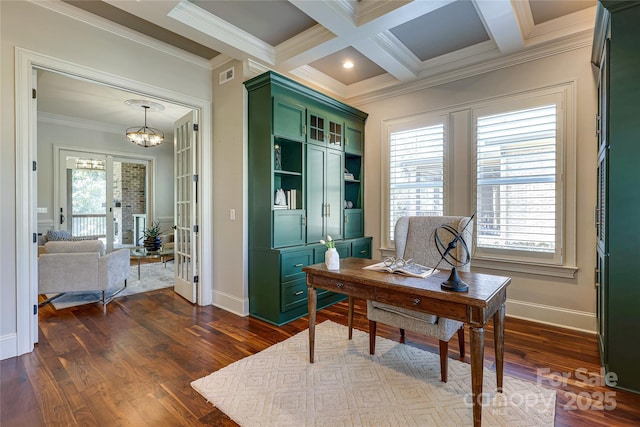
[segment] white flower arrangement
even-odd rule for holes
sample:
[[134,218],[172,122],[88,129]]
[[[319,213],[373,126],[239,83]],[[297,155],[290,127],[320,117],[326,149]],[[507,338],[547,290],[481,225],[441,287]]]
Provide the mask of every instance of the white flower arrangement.
[[321,244],[326,245],[327,248],[335,248],[335,243],[330,235],[327,235],[327,241],[321,239],[320,242]]

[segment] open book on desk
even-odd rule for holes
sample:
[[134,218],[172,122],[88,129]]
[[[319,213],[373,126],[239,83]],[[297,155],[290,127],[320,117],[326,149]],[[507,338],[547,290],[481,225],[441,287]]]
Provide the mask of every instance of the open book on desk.
[[438,271],[415,263],[407,263],[399,265],[398,263],[394,262],[390,264],[384,261],[372,265],[363,267],[363,269],[372,270],[383,272],[394,273],[401,274],[414,277],[425,278]]

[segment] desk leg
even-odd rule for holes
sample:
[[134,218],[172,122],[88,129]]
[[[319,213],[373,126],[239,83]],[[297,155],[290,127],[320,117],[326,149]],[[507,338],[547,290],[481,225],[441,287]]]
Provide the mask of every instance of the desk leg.
[[474,427],[481,427],[482,405],[483,368],[484,350],[484,329],[481,327],[472,327],[470,329],[471,362],[471,371],[473,407],[473,421]]
[[308,307],[309,329],[309,357],[310,363],[314,363],[314,354],[315,332],[316,317],[317,299],[317,289],[313,287],[308,287]]
[[353,323],[354,298],[350,295],[348,298],[348,339],[350,340],[352,339]]
[[140,266],[141,260],[142,259],[138,258],[138,280],[140,280]]
[[493,315],[494,327],[494,336],[496,364],[496,373],[497,391],[501,393],[503,390],[503,375],[504,353],[504,332],[505,310],[505,304],[503,303]]

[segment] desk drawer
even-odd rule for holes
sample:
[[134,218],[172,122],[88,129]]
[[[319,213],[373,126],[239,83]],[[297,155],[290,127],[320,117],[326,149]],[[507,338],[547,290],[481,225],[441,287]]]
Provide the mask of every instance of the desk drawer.
[[[316,276],[313,280],[313,284],[317,287],[321,287],[337,293],[355,296],[364,299],[372,298],[374,295],[374,291],[372,288],[352,283],[324,277]],[[320,294],[320,290],[318,290],[318,294]]]
[[467,309],[465,305],[447,301],[429,301],[429,299],[418,295],[402,294],[396,292],[383,289],[378,289],[375,296],[375,300],[381,302],[400,307],[433,313],[445,317],[457,320],[464,321],[467,319]]

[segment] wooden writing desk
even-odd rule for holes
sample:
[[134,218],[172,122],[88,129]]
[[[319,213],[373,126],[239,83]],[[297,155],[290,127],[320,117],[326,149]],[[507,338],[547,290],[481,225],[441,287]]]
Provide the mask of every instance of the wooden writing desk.
[[440,284],[449,277],[449,271],[441,271],[425,279],[361,269],[376,262],[368,259],[348,258],[341,260],[340,271],[328,271],[323,263],[302,268],[307,275],[308,296],[310,364],[314,362],[314,351],[317,298],[317,288],[349,295],[349,339],[353,323],[353,298],[372,300],[433,314],[467,323],[470,327],[471,367],[474,426],[481,426],[484,344],[484,327],[493,317],[497,383],[498,392],[502,392],[503,377],[504,325],[506,289],[511,279],[507,277],[460,272],[459,277],[469,285],[469,292],[460,293],[441,290]]

